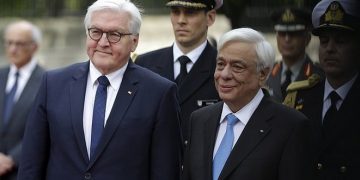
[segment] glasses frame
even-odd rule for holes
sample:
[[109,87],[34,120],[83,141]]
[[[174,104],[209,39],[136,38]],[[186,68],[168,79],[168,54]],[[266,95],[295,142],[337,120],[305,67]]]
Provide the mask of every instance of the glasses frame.
[[[130,35],[134,35],[131,33],[122,33],[115,31],[107,31],[107,32],[97,28],[92,27],[94,28],[90,28],[86,29],[88,30],[88,35],[90,38],[91,39],[95,41],[99,41],[103,36],[105,32],[106,36],[106,37],[108,41],[108,42],[112,43],[116,43],[120,41],[121,40],[123,36]],[[95,38],[91,36],[91,32],[92,30],[96,30],[100,32],[101,32],[101,36],[99,38]],[[119,37],[117,41],[114,41],[109,39],[110,33],[114,33],[120,35],[117,37]]]

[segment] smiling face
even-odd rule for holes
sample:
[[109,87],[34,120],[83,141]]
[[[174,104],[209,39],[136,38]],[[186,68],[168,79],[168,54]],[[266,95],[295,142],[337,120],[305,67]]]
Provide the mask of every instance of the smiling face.
[[259,73],[257,70],[257,57],[254,44],[247,43],[235,41],[230,41],[225,44],[219,52],[217,59],[216,69],[214,74],[215,84],[217,90],[221,99],[228,105],[233,112],[237,111],[250,102],[259,90],[266,79],[266,73],[262,69]]
[[338,79],[349,80],[357,72],[359,67],[359,63],[358,59],[360,55],[359,48],[360,44],[358,38],[353,38],[356,36],[345,31],[331,30],[333,31],[325,31],[319,34],[320,43],[319,50],[319,58],[320,64],[324,71],[327,77],[333,79]]
[[172,7],[170,15],[174,33],[175,37],[177,43],[180,48],[188,49],[192,49],[196,47],[205,41],[207,37],[207,33],[208,27],[214,23],[216,14],[216,10],[211,10],[207,12],[204,10],[198,10],[189,8],[177,7]]
[[[86,42],[87,53],[91,61],[98,70],[103,74],[108,74],[117,70],[125,65],[128,61],[130,57],[130,53],[136,50],[138,42],[138,35],[128,35],[122,36],[119,42],[115,43],[110,43],[107,38],[105,33],[104,33],[99,41],[95,41],[88,36]],[[130,28],[129,26],[130,18],[131,18],[129,13],[122,11],[117,11],[105,9],[93,12],[90,22],[89,28],[96,28],[104,32],[117,32],[124,34],[129,33]]]

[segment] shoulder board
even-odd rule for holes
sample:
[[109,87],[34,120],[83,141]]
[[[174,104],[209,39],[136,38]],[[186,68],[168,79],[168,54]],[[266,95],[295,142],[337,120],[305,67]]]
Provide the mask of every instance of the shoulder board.
[[292,82],[287,88],[287,91],[294,91],[303,89],[307,89],[312,87],[316,85],[320,80],[320,76],[317,74],[313,74],[306,80]]

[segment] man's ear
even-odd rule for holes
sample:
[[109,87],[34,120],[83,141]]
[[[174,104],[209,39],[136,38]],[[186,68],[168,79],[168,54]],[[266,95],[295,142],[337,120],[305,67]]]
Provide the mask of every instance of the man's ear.
[[259,82],[261,86],[264,85],[270,72],[270,68],[268,67],[266,68],[264,68],[260,70],[259,75]]
[[208,27],[209,27],[214,24],[216,17],[216,10],[212,9],[214,10],[211,10],[206,13],[207,19],[207,23]]

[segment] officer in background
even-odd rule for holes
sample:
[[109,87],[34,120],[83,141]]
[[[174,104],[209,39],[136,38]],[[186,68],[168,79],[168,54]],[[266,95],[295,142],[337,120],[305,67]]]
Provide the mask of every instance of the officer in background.
[[146,53],[137,57],[135,63],[151,70],[172,81],[176,82],[178,86],[179,101],[181,109],[181,125],[185,144],[187,143],[188,127],[190,114],[197,109],[214,103],[218,101],[219,97],[214,84],[214,74],[216,63],[217,50],[211,44],[207,39],[208,28],[215,23],[216,11],[222,4],[222,0],[170,0],[166,5],[170,10],[170,15],[175,41],[172,46],[167,47]]
[[360,77],[359,73],[360,65],[360,2],[356,0],[344,0],[338,1],[330,0],[323,0],[317,4],[313,11],[312,18],[314,27],[313,34],[319,37],[320,42],[319,53],[319,57],[320,65],[324,71],[326,78],[321,81],[315,74],[307,80],[291,83],[288,88],[288,94],[284,102],[287,105],[293,107],[302,112],[312,121],[315,134],[314,140],[315,140],[314,168],[318,180],[360,180],[360,106],[358,105],[360,101]]
[[275,64],[271,73],[267,81],[267,85],[271,96],[278,102],[282,102],[286,94],[286,89],[289,84],[294,81],[304,80],[308,78],[312,73],[316,73],[322,75],[320,68],[316,66],[306,53],[305,50],[311,39],[311,17],[310,12],[306,11],[307,10],[291,7],[286,7],[272,13],[271,17],[275,25],[274,28],[276,32],[277,46],[282,58],[282,60]]

